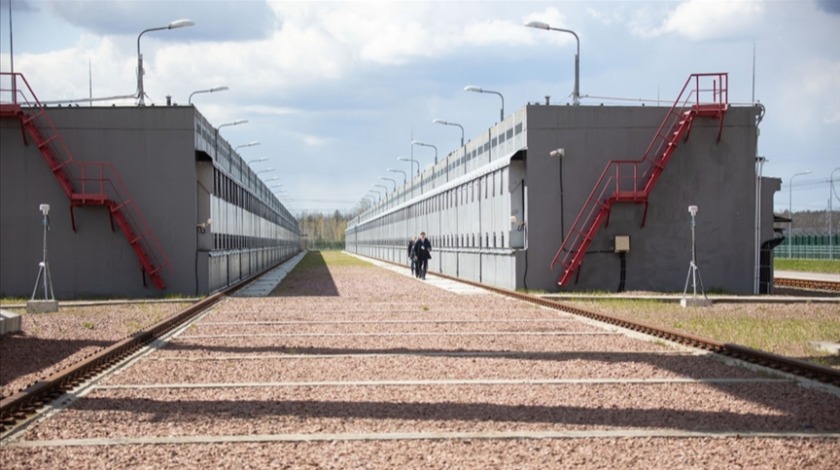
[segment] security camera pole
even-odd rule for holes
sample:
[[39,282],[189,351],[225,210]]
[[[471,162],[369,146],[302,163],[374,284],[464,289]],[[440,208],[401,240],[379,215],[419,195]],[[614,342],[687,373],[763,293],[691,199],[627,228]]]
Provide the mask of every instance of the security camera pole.
[[[697,205],[691,205],[687,208],[691,216],[692,248],[692,257],[689,268],[683,294],[681,301],[681,306],[685,307],[692,306],[708,306],[712,303],[706,296],[699,270],[696,261],[696,256],[695,229],[696,223],[695,219],[698,209]],[[689,281],[691,281],[693,292],[691,300],[686,297]],[[697,282],[699,281],[703,299],[697,297]]]
[[[30,300],[27,304],[27,311],[31,313],[39,313],[54,312],[58,310],[58,306],[54,294],[52,279],[49,267],[47,247],[47,233],[50,229],[49,216],[50,204],[40,204],[39,209],[43,215],[43,253],[42,260],[39,264],[39,269],[32,295]],[[43,278],[44,297],[43,301],[35,299],[36,294],[40,283]]]

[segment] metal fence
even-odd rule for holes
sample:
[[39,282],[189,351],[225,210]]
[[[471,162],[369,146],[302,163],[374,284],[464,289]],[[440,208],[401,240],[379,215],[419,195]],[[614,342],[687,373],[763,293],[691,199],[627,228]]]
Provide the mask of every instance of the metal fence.
[[833,235],[830,239],[828,235],[795,235],[790,239],[786,239],[774,249],[774,258],[811,259],[831,259],[835,260],[840,259],[840,235]]

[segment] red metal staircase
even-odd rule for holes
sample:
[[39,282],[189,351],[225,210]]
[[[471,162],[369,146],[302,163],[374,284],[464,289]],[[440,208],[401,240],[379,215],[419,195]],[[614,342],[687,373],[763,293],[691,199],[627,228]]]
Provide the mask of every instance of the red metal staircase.
[[158,289],[165,289],[165,283],[161,271],[171,267],[165,252],[139,209],[128,192],[125,185],[113,165],[107,162],[81,162],[75,160],[50,119],[44,106],[40,103],[22,74],[0,73],[0,82],[3,86],[3,99],[0,103],[0,118],[14,118],[20,120],[24,142],[29,137],[39,149],[51,171],[70,201],[71,219],[74,231],[76,231],[74,208],[85,206],[101,206],[108,209],[114,231],[114,221],[130,244],[140,263],[144,285],[147,274]]
[[608,163],[566,236],[551,264],[552,271],[559,262],[561,269],[558,285],[565,285],[581,266],[587,249],[597,233],[601,225],[608,222],[611,209],[615,203],[634,203],[646,205],[642,223],[643,227],[647,213],[648,197],[680,142],[688,139],[694,119],[698,117],[714,118],[720,121],[717,140],[721,137],[724,115],[728,108],[728,73],[709,73],[705,74],[691,74],[649,145],[641,160],[613,160]]

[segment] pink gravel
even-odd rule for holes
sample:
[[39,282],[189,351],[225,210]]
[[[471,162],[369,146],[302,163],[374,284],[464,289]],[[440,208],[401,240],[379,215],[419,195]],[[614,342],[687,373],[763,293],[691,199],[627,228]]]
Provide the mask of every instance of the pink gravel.
[[[459,384],[365,385],[119,389],[96,388],[63,411],[27,429],[23,440],[54,439],[281,434],[631,430],[683,430],[709,432],[709,437],[666,438],[479,439],[198,444],[125,445],[33,448],[1,447],[3,465],[10,468],[99,467],[184,468],[572,468],[827,468],[840,459],[840,438],[715,438],[714,432],[840,433],[840,397],[782,382],[767,383],[563,384]],[[679,353],[662,342],[643,341],[619,335],[522,335],[509,332],[569,333],[595,330],[583,322],[500,323],[506,319],[566,319],[568,315],[493,295],[457,295],[387,271],[367,266],[341,266],[295,271],[270,299],[226,299],[201,321],[168,344],[102,383],[111,384],[207,383],[328,381],[625,378],[749,378],[761,375],[708,359]],[[212,322],[287,321],[367,321],[363,324],[230,326]],[[481,324],[452,323],[376,324],[377,320],[475,320]],[[253,355],[263,358],[220,360],[225,357]],[[494,332],[481,337],[463,334],[476,331]],[[382,334],[378,336],[346,336],[353,332]],[[437,355],[453,352],[468,353],[455,358]],[[361,357],[373,353],[399,353],[392,356]],[[342,357],[313,358],[311,353]],[[290,332],[309,336],[281,336]],[[266,358],[283,353],[288,358]],[[480,352],[500,354],[486,358]]]

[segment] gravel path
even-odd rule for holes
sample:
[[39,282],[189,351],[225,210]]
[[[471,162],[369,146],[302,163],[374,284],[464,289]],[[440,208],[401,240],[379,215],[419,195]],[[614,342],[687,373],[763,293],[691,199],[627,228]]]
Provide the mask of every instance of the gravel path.
[[[61,412],[31,426],[19,438],[0,447],[3,468],[83,468],[132,467],[155,468],[650,468],[831,468],[840,458],[840,396],[801,387],[795,383],[673,348],[662,342],[633,339],[556,312],[493,295],[460,295],[334,254],[324,254],[333,265],[306,260],[267,298],[230,298],[216,305],[210,313],[169,342],[104,380]],[[771,433],[778,437],[750,437],[751,433]],[[521,438],[549,432],[552,438]],[[532,383],[507,383],[503,380],[528,380]],[[662,437],[682,433],[702,433],[679,437]],[[126,439],[123,446],[106,439]],[[99,438],[107,441],[62,441]],[[308,438],[312,442],[281,442]]]
[[58,371],[105,347],[110,345],[143,328],[149,326],[186,307],[186,303],[136,303],[116,306],[62,307],[56,313],[34,314],[22,313],[22,331],[0,336],[0,356],[2,363],[0,370],[0,395],[8,396],[38,380]]

